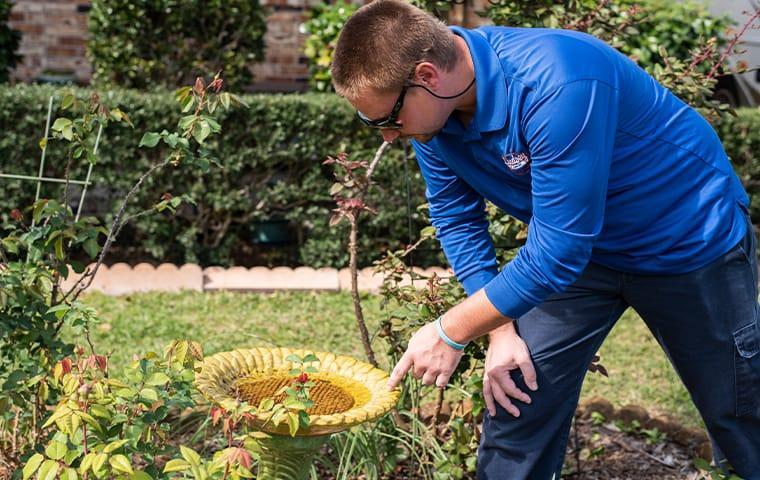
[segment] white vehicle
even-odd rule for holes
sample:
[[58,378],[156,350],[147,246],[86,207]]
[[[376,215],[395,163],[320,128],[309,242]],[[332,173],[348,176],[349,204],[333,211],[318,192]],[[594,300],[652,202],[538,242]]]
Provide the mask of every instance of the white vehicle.
[[[741,48],[746,49],[746,53],[730,57],[729,61],[732,66],[739,61],[746,62],[750,71],[742,74],[727,75],[720,78],[715,92],[715,96],[735,107],[742,106],[760,106],[760,27],[760,21],[755,20],[754,24],[746,30],[742,38]],[[711,13],[717,16],[726,14],[736,22],[735,28],[740,28],[749,20],[751,13],[760,10],[760,0],[711,0],[708,6]]]

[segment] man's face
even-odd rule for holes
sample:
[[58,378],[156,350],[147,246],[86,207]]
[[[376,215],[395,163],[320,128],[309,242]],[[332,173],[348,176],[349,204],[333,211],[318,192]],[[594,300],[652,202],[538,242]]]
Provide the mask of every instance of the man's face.
[[[451,112],[451,108],[447,103],[432,96],[423,89],[409,86],[403,99],[403,104],[397,115],[397,122],[402,127],[398,129],[379,129],[385,141],[391,142],[397,138],[412,138],[424,143],[430,140],[443,127]],[[388,117],[397,101],[401,92],[396,93],[380,94],[370,90],[354,99],[349,99],[350,103],[362,114],[371,120],[384,119]]]

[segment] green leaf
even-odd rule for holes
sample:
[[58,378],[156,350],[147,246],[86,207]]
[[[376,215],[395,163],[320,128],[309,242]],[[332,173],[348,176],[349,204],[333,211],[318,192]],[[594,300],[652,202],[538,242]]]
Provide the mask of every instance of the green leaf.
[[225,92],[220,95],[220,99],[225,109],[229,109],[230,105],[230,94]]
[[289,354],[285,359],[285,361],[289,361],[295,363],[302,363],[302,359],[297,355],[295,354]]
[[67,448],[65,444],[57,441],[51,441],[48,445],[45,450],[46,455],[50,458],[54,460],[59,460],[63,458],[67,452]]
[[210,117],[204,117],[204,118],[208,124],[212,132],[217,133],[221,131],[221,127],[218,122],[214,119]]
[[120,439],[122,440],[117,440],[109,443],[103,450],[104,453],[110,453],[120,448],[124,445],[130,440],[127,439]]
[[166,463],[164,468],[163,473],[167,473],[184,471],[189,469],[190,465],[187,461],[180,459],[173,459]]
[[56,119],[51,127],[53,131],[61,132],[66,128],[71,126],[72,125],[72,121],[70,119],[63,117]]
[[94,404],[90,406],[90,411],[92,415],[100,418],[109,419],[111,415],[109,410],[105,406],[98,404]]
[[22,472],[22,476],[23,480],[28,480],[37,470],[44,460],[44,456],[38,453],[31,456],[23,468]]
[[288,412],[287,417],[287,421],[289,428],[289,432],[291,436],[295,436],[298,430],[299,426],[299,421],[298,414],[294,412]]
[[91,467],[93,462],[97,456],[97,454],[92,452],[84,456],[80,464],[79,469],[80,474],[84,474]]
[[189,95],[180,100],[181,108],[182,113],[186,113],[190,111],[193,107],[195,101],[193,95]]
[[192,134],[195,139],[199,144],[203,144],[205,140],[209,135],[211,133],[211,129],[209,125],[206,121],[202,120],[197,124],[193,130]]
[[145,382],[146,385],[157,386],[161,386],[171,381],[170,377],[168,377],[165,373],[159,372],[154,372]]
[[318,361],[318,359],[315,355],[310,353],[311,354],[307,354],[303,359],[303,363],[306,363]]
[[693,462],[696,468],[703,470],[709,471],[710,470],[710,466],[708,462],[705,459],[701,458],[695,458]]
[[140,397],[147,400],[154,402],[158,401],[158,395],[155,389],[149,388],[145,388],[140,391]]
[[67,415],[71,415],[72,411],[65,405],[60,405],[54,412],[43,425],[43,428],[46,428],[53,424],[56,420],[65,418]]
[[38,477],[39,480],[53,480],[56,476],[59,468],[59,464],[56,461],[47,459],[49,460],[45,460],[39,470]]
[[113,456],[108,460],[112,468],[117,471],[131,474],[134,472],[130,461],[124,454],[118,454]]
[[73,105],[75,99],[74,95],[69,93],[69,94],[64,95],[64,96],[61,103],[61,107],[63,110],[67,109]]
[[259,410],[266,411],[270,410],[274,405],[274,402],[272,398],[263,398],[260,402],[259,406]]
[[74,260],[71,260],[70,263],[71,268],[73,269],[75,273],[80,274],[84,272],[85,268],[85,264],[82,262]]
[[200,465],[201,461],[200,456],[193,450],[183,445],[180,445],[180,452],[183,458],[189,463],[191,467],[196,467]]
[[93,472],[97,474],[101,470],[105,463],[108,459],[108,455],[104,453],[101,453],[96,455],[92,461],[91,466]]
[[153,480],[151,476],[145,472],[143,471],[137,470],[139,471],[136,471],[131,475],[130,480]]
[[52,307],[47,310],[46,314],[54,313],[59,320],[65,316],[65,314],[72,308],[68,304],[62,303]]
[[181,118],[178,123],[178,127],[183,130],[184,130],[188,129],[193,122],[194,122],[197,117],[194,115],[188,115]]
[[61,473],[60,480],[78,480],[78,476],[76,470],[72,468],[67,468]]
[[89,238],[84,242],[83,247],[88,256],[93,259],[98,255],[100,249],[99,245],[95,239]]
[[61,132],[61,135],[67,140],[71,141],[73,138],[73,125],[66,125]]
[[137,148],[145,146],[151,148],[155,147],[159,142],[161,137],[160,134],[153,132],[146,132],[143,136]]
[[433,226],[429,226],[424,228],[420,231],[421,238],[422,237],[430,237],[434,236],[436,232],[436,228]]
[[59,260],[63,260],[64,258],[63,243],[63,238],[64,237],[60,236],[56,239],[55,246],[55,250],[56,258]]

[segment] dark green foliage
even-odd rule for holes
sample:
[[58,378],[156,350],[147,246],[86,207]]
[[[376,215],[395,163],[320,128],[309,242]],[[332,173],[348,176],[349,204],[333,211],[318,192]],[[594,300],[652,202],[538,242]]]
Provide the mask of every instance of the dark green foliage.
[[93,0],[89,20],[90,39],[89,53],[94,69],[93,75],[96,82],[134,88],[147,88],[157,84],[171,88],[192,83],[197,72],[217,72],[223,68],[223,76],[228,86],[235,90],[247,87],[253,79],[248,67],[263,58],[264,46],[263,36],[266,30],[264,12],[258,0],[208,0],[203,2],[186,0]]
[[[347,265],[347,225],[327,226],[334,203],[328,191],[333,181],[332,168],[321,163],[326,157],[346,150],[352,157],[370,161],[381,141],[377,133],[360,126],[348,104],[334,95],[309,94],[305,95],[260,95],[243,97],[251,108],[218,113],[223,133],[207,142],[224,168],[214,168],[201,179],[169,167],[151,177],[129,206],[132,214],[152,207],[167,191],[175,197],[188,193],[198,205],[181,205],[174,216],[167,214],[140,217],[125,227],[114,247],[116,257],[130,261],[199,262],[204,265],[255,264],[298,264],[339,267]],[[425,222],[416,206],[424,203],[424,186],[413,157],[404,166],[403,149],[397,144],[381,160],[367,201],[378,208],[378,214],[362,218],[360,265],[368,265],[388,248],[395,249],[409,241],[405,171],[409,172],[411,187],[411,231],[414,238]],[[0,124],[10,126],[0,138],[0,172],[34,175],[38,170],[40,150],[37,144],[44,132],[47,98],[54,90],[37,85],[0,89]],[[125,192],[136,173],[144,171],[166,151],[137,149],[140,136],[126,127],[104,130],[98,162],[92,171],[96,187],[86,195],[85,212],[110,221],[116,199]],[[128,112],[137,132],[174,127],[179,117],[170,94],[114,91],[102,94],[107,103],[118,97],[122,109]],[[270,219],[285,219],[289,225],[293,247],[255,244],[253,238],[254,223]],[[3,179],[0,218],[6,218],[12,209],[31,204],[35,195],[33,183]],[[45,175],[62,177],[65,165],[58,145],[51,144],[47,154]],[[439,264],[442,260],[438,251],[419,253],[415,262]],[[42,197],[60,197],[59,187],[43,185]],[[72,172],[72,178],[84,179],[86,172],[83,168]]]
[[498,25],[531,27],[566,28],[584,31],[601,38],[635,59],[645,68],[649,69],[664,61],[659,51],[663,47],[671,57],[685,59],[708,38],[722,35],[729,24],[727,18],[713,18],[704,4],[691,0],[680,2],[664,0],[614,0],[601,2],[597,0],[575,0],[571,1],[547,0],[530,1],[520,0],[503,0],[489,4],[484,15]]
[[13,3],[6,0],[0,0],[0,83],[7,82],[9,73],[22,58],[15,53],[18,49],[21,36],[19,32],[9,28],[8,23],[8,19]]
[[309,20],[304,23],[304,29],[309,35],[304,42],[304,54],[309,59],[310,86],[313,91],[327,92],[333,91],[330,67],[333,51],[336,45],[339,33],[348,17],[359,7],[355,4],[347,3],[342,0],[338,0],[335,4],[319,4],[311,10]]
[[750,210],[753,223],[757,227],[760,223],[760,109],[747,108],[737,110],[737,116],[726,122],[722,122],[718,130],[719,134],[723,140],[724,146],[731,159],[735,169],[752,200]]

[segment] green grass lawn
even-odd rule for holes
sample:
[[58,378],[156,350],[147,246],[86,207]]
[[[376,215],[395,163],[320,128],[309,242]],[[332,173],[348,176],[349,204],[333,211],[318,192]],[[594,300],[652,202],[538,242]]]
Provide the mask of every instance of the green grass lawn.
[[[136,294],[118,297],[110,297],[95,293],[86,295],[85,301],[99,311],[103,322],[93,329],[92,340],[100,352],[112,352],[112,367],[117,371],[130,360],[134,353],[159,352],[171,339],[184,338],[201,341],[206,354],[242,347],[259,346],[296,346],[364,358],[364,352],[357,332],[350,295],[343,293],[284,293],[264,294],[223,292],[215,293],[184,292],[179,294],[161,293]],[[640,404],[652,412],[669,413],[689,425],[700,425],[700,420],[680,381],[657,344],[635,312],[629,310],[621,319],[601,349],[602,363],[609,371],[609,379],[597,374],[589,374],[583,389],[582,397],[599,395],[612,401],[618,407],[628,403]],[[366,296],[363,305],[371,334],[382,319],[379,297]],[[376,348],[382,362],[382,349]]]

